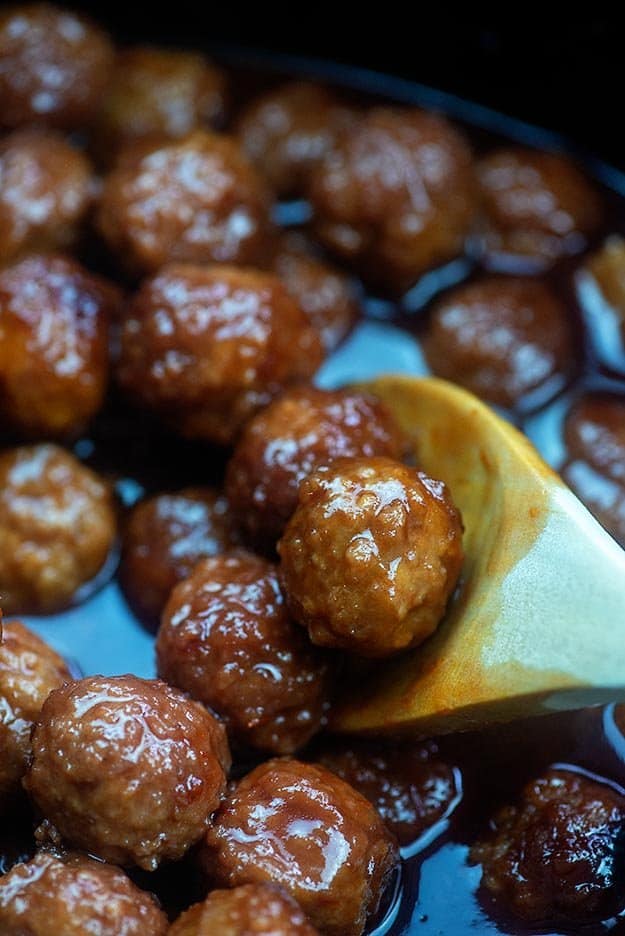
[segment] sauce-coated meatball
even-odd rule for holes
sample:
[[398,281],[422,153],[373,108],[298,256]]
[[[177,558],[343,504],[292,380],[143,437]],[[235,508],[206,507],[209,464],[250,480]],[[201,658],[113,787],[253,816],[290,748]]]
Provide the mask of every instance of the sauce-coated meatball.
[[462,385],[488,402],[506,407],[530,408],[558,392],[570,377],[574,368],[575,358],[567,309],[557,296],[544,284],[530,279],[491,277],[455,288],[435,306],[423,344],[427,359],[435,374]]
[[134,864],[153,871],[162,860],[178,860],[204,833],[225,789],[225,770],[229,769],[228,747],[223,727],[208,711],[165,683],[131,676],[108,677],[96,676],[73,682],[49,694],[32,737],[33,759],[23,784],[41,811],[67,842],[103,859],[120,864]]
[[224,719],[230,737],[240,744],[279,754],[292,753],[304,745],[321,726],[328,703],[329,668],[324,654],[310,645],[304,632],[289,618],[279,586],[276,568],[270,563],[249,553],[239,552],[202,560],[188,579],[175,588],[165,608],[157,642],[158,675],[214,710]]
[[307,920],[297,903],[283,890],[275,886],[262,884],[248,884],[229,890],[216,890],[210,893],[204,902],[195,905],[179,917],[169,930],[168,936],[256,936],[314,936],[317,932]]
[[0,454],[0,591],[4,613],[51,613],[68,605],[80,588],[96,576],[109,556],[116,534],[116,517],[110,488],[68,452],[54,445],[40,445],[13,449]]
[[209,878],[219,884],[231,887],[242,884],[270,882],[281,886],[295,898],[314,925],[329,936],[360,936],[368,918],[378,907],[386,884],[397,865],[398,851],[394,840],[369,802],[345,782],[324,768],[284,759],[265,762],[246,776],[223,803],[203,843],[201,861]]
[[123,152],[116,166],[106,179],[97,215],[98,227],[111,249],[126,267],[137,273],[152,273],[168,262],[262,264],[266,258],[269,223],[269,200],[264,184],[235,141],[228,137],[197,130],[179,140],[135,144]]
[[589,918],[609,916],[621,903],[625,889],[623,838],[625,834],[625,799],[611,788],[579,774],[563,769],[553,769],[525,786],[519,805],[504,808],[491,823],[491,832],[471,849],[471,861],[482,864],[482,887],[516,915],[526,920],[537,922],[567,919],[577,923]]
[[366,279],[393,292],[399,292],[410,286],[427,270],[460,254],[473,219],[475,201],[471,154],[462,136],[444,118],[417,110],[375,108],[341,133],[335,146],[312,174],[311,196],[316,218],[316,232],[326,246],[356,267]]
[[203,267],[179,264],[166,267],[142,285],[132,304],[122,330],[118,376],[122,387],[140,402],[163,413],[181,433],[226,444],[234,438],[244,421],[288,384],[312,375],[323,357],[319,338],[276,276],[258,271],[225,266]]
[[445,485],[412,468],[385,457],[339,459],[330,466],[317,469],[300,485],[298,505],[277,548],[282,560],[281,578],[292,615],[306,628],[315,644],[346,649],[365,657],[383,657],[422,643],[437,627],[457,581],[463,560],[461,518]]
[[390,413],[382,403],[367,394],[352,390],[325,391],[311,387],[300,387],[287,392],[255,416],[245,427],[238,441],[227,469],[226,487],[233,511],[246,537],[251,544],[266,551],[272,550],[296,507],[300,483],[311,471],[342,456],[364,456],[383,455],[400,458],[403,453],[403,438]]
[[32,860],[16,866],[4,877],[0,877],[0,932],[5,936],[85,936],[90,933],[99,936],[166,936],[168,920],[152,896],[140,889],[119,869],[79,854],[56,855],[42,850]]

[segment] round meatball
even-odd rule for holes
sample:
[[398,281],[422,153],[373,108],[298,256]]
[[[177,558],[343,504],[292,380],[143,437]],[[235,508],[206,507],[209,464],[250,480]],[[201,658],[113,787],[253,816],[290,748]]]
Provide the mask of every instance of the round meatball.
[[482,887],[517,916],[534,923],[569,919],[577,924],[587,919],[607,917],[620,907],[625,889],[625,866],[623,844],[625,832],[625,799],[611,788],[587,777],[564,769],[551,769],[524,788],[519,805],[506,807],[491,821],[491,832],[471,849],[471,861],[482,864]]
[[210,893],[204,902],[196,904],[178,918],[168,932],[168,936],[249,936],[253,934],[272,936],[314,936],[317,932],[307,920],[296,901],[280,888],[264,884],[248,884],[229,890],[216,890]]
[[9,6],[0,12],[0,125],[10,128],[33,123],[75,130],[91,120],[108,78],[113,61],[113,47],[107,35],[83,16],[47,3],[32,3]]
[[530,279],[489,277],[456,288],[443,297],[433,310],[423,346],[429,365],[436,374],[460,384],[490,403],[506,407],[532,408],[556,394],[571,377],[576,357],[566,307],[547,285]]
[[517,147],[494,151],[480,161],[477,168],[483,212],[481,235],[482,248],[490,265],[496,268],[529,272],[549,266],[561,257],[579,252],[585,247],[589,236],[595,232],[601,221],[602,207],[597,193],[573,163],[564,156]]
[[208,711],[165,683],[128,676],[111,677],[95,676],[72,682],[49,694],[32,736],[33,762],[23,783],[43,814],[67,842],[105,860],[124,865],[135,864],[152,871],[164,860],[178,860],[203,835],[224,791],[230,756],[223,727]]
[[34,633],[18,622],[0,622],[0,752],[0,811],[20,788],[20,781],[26,770],[30,747],[30,736],[33,723],[39,715],[42,706],[49,693],[72,677],[61,657]]
[[83,221],[92,201],[92,172],[88,160],[60,136],[52,132],[18,131],[0,140],[0,263],[5,263],[21,253],[69,247],[77,240]]
[[382,455],[399,458],[403,455],[404,440],[390,413],[383,403],[364,393],[352,390],[323,391],[310,386],[289,390],[247,423],[236,445],[226,473],[226,489],[235,515],[248,541],[257,548],[267,551],[272,550],[296,507],[300,483],[313,470],[342,456],[365,456]]
[[238,540],[227,499],[210,488],[188,488],[175,493],[158,495],[140,502],[132,511],[125,528],[122,548],[121,575],[124,590],[132,605],[143,619],[151,623],[157,622],[174,586],[188,577],[201,559],[221,553],[237,545]]
[[127,268],[139,274],[154,272],[168,262],[262,264],[266,260],[269,226],[269,199],[264,184],[235,142],[228,137],[197,130],[178,140],[136,144],[127,149],[105,181],[96,219],[100,231],[110,248]]
[[295,898],[314,925],[329,936],[358,936],[363,932],[367,918],[377,910],[386,885],[398,862],[398,851],[395,841],[370,803],[345,782],[324,768],[288,759],[277,759],[262,764],[245,777],[223,803],[203,843],[200,860],[210,879],[223,886],[270,882],[281,886]]
[[310,645],[304,633],[288,616],[274,565],[258,557],[241,551],[203,560],[189,577],[175,588],[165,608],[156,646],[159,675],[214,710],[224,719],[230,738],[240,744],[279,754],[292,753],[303,746],[322,725],[329,702],[329,668],[324,654]]
[[0,454],[0,591],[4,613],[50,613],[63,609],[76,597],[78,592],[99,573],[110,554],[116,535],[116,515],[111,489],[68,452],[54,445],[37,445],[8,450]]
[[277,278],[270,274],[224,266],[203,267],[179,264],[168,266],[144,283],[134,299],[122,329],[118,378],[123,388],[140,403],[161,412],[183,434],[226,444],[233,440],[244,421],[290,383],[311,376],[323,358],[319,338]]
[[463,559],[461,518],[445,485],[412,468],[383,456],[367,458],[345,458],[316,470],[301,483],[297,507],[277,548],[282,560],[281,578],[292,615],[307,629],[314,644],[346,649],[364,657],[385,657],[421,643],[437,628],[459,576]]
[[462,136],[444,118],[414,109],[373,108],[361,119],[341,132],[334,147],[313,172],[310,191],[316,219],[315,231],[326,246],[356,267],[368,281],[396,293],[408,288],[427,270],[460,254],[473,219],[475,200],[471,153]]
[[84,936],[91,933],[100,936],[166,936],[169,923],[153,897],[139,888],[119,869],[79,854],[56,855],[42,850],[32,860],[16,866],[5,876],[0,878],[0,930],[4,936]]

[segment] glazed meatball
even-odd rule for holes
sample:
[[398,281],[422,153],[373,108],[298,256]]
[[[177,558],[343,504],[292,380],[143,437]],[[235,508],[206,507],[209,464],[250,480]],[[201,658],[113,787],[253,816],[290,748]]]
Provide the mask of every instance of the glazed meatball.
[[463,559],[461,518],[445,485],[410,467],[382,456],[367,458],[344,458],[314,471],[300,485],[298,505],[277,548],[282,560],[281,578],[294,619],[307,628],[314,644],[345,649],[365,657],[385,657],[422,642],[437,628],[458,579]]
[[216,890],[210,893],[204,902],[195,905],[179,917],[169,930],[168,936],[251,936],[266,934],[270,936],[315,936],[316,931],[307,920],[296,902],[280,888],[263,884],[248,884],[229,890]]
[[295,898],[314,925],[329,936],[359,936],[363,931],[367,918],[377,910],[386,885],[398,862],[398,851],[394,840],[369,802],[341,779],[323,768],[288,759],[277,759],[260,765],[243,779],[222,805],[202,845],[201,862],[210,879],[223,886],[270,882],[281,886]]
[[230,738],[241,746],[249,746],[273,753],[288,754],[302,747],[321,726],[329,700],[329,667],[324,654],[310,645],[304,633],[289,618],[279,586],[276,567],[265,560],[241,551],[203,560],[189,577],[175,588],[165,608],[156,646],[159,675],[214,710],[224,719]]
[[291,382],[311,376],[323,357],[319,338],[277,278],[270,274],[224,266],[205,267],[177,264],[166,267],[144,283],[134,299],[122,329],[118,378],[123,388],[139,402],[162,413],[183,434],[226,444],[232,440],[245,420]]
[[134,864],[153,871],[162,860],[178,860],[204,833],[225,789],[225,772],[229,767],[229,752],[223,727],[208,711],[165,683],[131,676],[106,677],[96,676],[69,683],[49,695],[32,736],[33,761],[23,784],[39,808],[67,842],[105,860],[124,865]]
[[99,573],[110,554],[116,534],[116,518],[111,489],[68,452],[54,445],[37,445],[8,450],[0,454],[0,591],[4,613],[51,613],[67,606],[85,585]]
[[6,7],[0,14],[0,125],[10,128],[26,124],[42,124],[67,129],[75,129],[91,120],[109,75],[113,60],[113,48],[106,34],[84,17],[46,3],[31,3]]
[[429,365],[436,374],[460,384],[491,404],[528,409],[543,403],[558,392],[570,378],[576,362],[567,308],[546,285],[530,279],[490,277],[457,287],[441,299],[433,310],[423,346]]
[[100,936],[167,936],[168,921],[153,897],[141,890],[119,869],[79,854],[59,856],[42,850],[32,860],[16,866],[4,877],[0,877],[0,930],[4,936],[84,936],[91,933]]
[[161,494],[143,501],[136,506],[131,513],[124,532],[122,551],[121,574],[124,590],[132,605],[143,619],[151,623],[157,622],[174,586],[188,577],[201,559],[221,553],[237,545],[238,539],[227,499],[214,490],[207,488],[188,488],[172,494]]
[[590,918],[606,917],[620,907],[624,892],[624,867],[625,799],[611,788],[580,774],[564,769],[552,769],[525,787],[518,805],[504,808],[491,823],[492,831],[471,849],[471,861],[482,864],[482,888],[516,915],[532,922],[567,920],[577,923]]
[[60,136],[52,132],[18,131],[0,140],[0,264],[26,252],[70,247],[78,239],[83,221],[92,201],[91,168],[87,159]]
[[340,134],[335,146],[313,172],[311,184],[311,200],[315,211],[317,235],[328,248],[357,268],[365,279],[394,293],[400,292],[412,285],[425,271],[460,254],[473,219],[475,200],[471,153],[463,138],[444,118],[417,110],[375,108]]
[[42,706],[49,693],[72,677],[61,657],[36,635],[19,622],[0,622],[0,752],[0,811],[20,788],[20,781],[25,772],[30,748],[30,735],[32,725],[39,715]]
[[520,148],[510,148],[492,152],[480,161],[477,168],[483,211],[481,240],[488,264],[496,268],[528,272],[549,266],[560,258],[583,250],[588,240],[600,224],[602,209],[598,194],[573,163],[564,156]]
[[390,413],[382,403],[369,395],[353,390],[324,391],[311,387],[300,387],[287,392],[258,414],[246,425],[235,448],[226,472],[226,487],[233,511],[248,541],[257,548],[267,552],[272,550],[296,507],[300,483],[313,470],[342,456],[364,456],[383,455],[398,458],[403,454],[404,440]]
[[102,279],[90,273],[75,260],[59,255],[36,255],[0,270],[0,422],[24,436],[45,436],[60,437],[78,434],[101,407],[105,393],[108,375],[108,321],[121,299],[116,288]]
[[197,129],[179,140],[137,144],[124,151],[115,167],[105,180],[96,220],[99,229],[109,246],[126,268],[137,273],[153,273],[167,262],[261,264],[266,260],[269,226],[269,198],[263,182],[233,139]]

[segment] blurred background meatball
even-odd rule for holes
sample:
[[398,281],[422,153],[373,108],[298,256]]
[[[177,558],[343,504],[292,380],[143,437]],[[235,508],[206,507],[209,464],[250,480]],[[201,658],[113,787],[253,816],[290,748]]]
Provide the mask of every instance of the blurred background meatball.
[[95,577],[107,560],[116,537],[116,517],[111,490],[105,483],[68,452],[54,445],[39,445],[8,450],[0,454],[0,591],[4,613],[51,613],[67,606],[80,588]]
[[178,918],[169,931],[168,936],[209,936],[214,933],[223,936],[249,936],[253,933],[262,936],[314,936],[317,932],[308,921],[296,901],[287,893],[278,887],[262,884],[248,884],[228,890],[216,890],[211,892],[203,903],[196,904]]

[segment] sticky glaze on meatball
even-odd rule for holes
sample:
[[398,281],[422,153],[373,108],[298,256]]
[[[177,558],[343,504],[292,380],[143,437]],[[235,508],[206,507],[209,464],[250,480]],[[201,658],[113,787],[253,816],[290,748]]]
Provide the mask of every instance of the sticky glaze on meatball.
[[377,910],[386,884],[397,865],[398,853],[395,841],[370,803],[350,786],[326,769],[288,759],[277,759],[262,764],[245,777],[223,803],[203,843],[201,857],[202,864],[210,879],[221,885],[233,887],[243,884],[270,882],[281,886],[295,898],[315,926],[330,936],[359,936],[363,931],[367,918]]
[[524,787],[519,805],[506,807],[492,820],[490,833],[471,849],[471,861],[482,864],[482,886],[486,892],[522,919],[534,922],[569,920],[578,924],[585,920],[609,916],[620,907],[624,892],[625,798],[608,786],[566,769],[552,769]]
[[230,737],[240,745],[280,754],[292,753],[303,746],[321,726],[329,703],[329,667],[325,655],[310,645],[304,633],[289,617],[279,585],[276,566],[249,553],[240,551],[203,560],[188,578],[175,588],[165,608],[156,646],[159,675],[217,712],[224,720]]
[[32,725],[39,715],[42,706],[49,693],[72,677],[61,657],[39,637],[18,621],[0,622],[0,752],[0,811],[19,790],[21,778],[25,774],[30,747],[30,736]]
[[179,264],[168,266],[143,284],[133,301],[122,330],[118,377],[123,388],[137,401],[164,414],[182,434],[227,444],[234,438],[244,421],[288,384],[312,375],[323,357],[319,338],[275,275],[223,266],[203,267]]
[[545,283],[523,278],[488,277],[452,290],[433,309],[423,346],[429,365],[437,375],[458,383],[490,403],[506,407],[533,408],[555,395],[570,379],[576,363],[567,308]]
[[0,930],[4,936],[84,936],[89,933],[101,936],[166,936],[169,922],[153,897],[140,889],[119,869],[76,853],[59,856],[42,850],[32,860],[16,866],[5,876],[0,878]]
[[253,934],[272,936],[314,936],[317,932],[307,920],[296,901],[280,888],[263,884],[248,884],[229,890],[216,890],[211,892],[203,903],[196,904],[177,919],[168,932],[168,936],[249,936]]
[[313,173],[310,192],[316,218],[315,232],[327,247],[354,266],[368,281],[396,293],[408,288],[427,270],[460,254],[473,219],[475,199],[471,154],[465,140],[444,118],[414,109],[373,108],[361,119],[341,132],[334,147]]
[[110,554],[116,534],[116,516],[111,490],[100,478],[65,450],[54,445],[36,445],[7,450],[0,455],[0,591],[4,613],[51,613],[67,606],[82,586],[90,582],[101,570]]
[[311,387],[300,387],[287,392],[258,414],[246,425],[236,446],[226,472],[226,487],[233,511],[247,540],[256,547],[266,552],[272,550],[296,507],[300,483],[311,471],[342,456],[364,456],[383,455],[400,458],[403,453],[404,440],[390,413],[382,403],[370,395],[353,390],[324,391]]
[[6,7],[0,14],[0,125],[10,128],[26,124],[41,124],[67,129],[77,129],[92,119],[112,66],[113,48],[107,35],[87,19],[71,11],[45,3],[31,3]]
[[97,225],[110,248],[124,266],[136,273],[152,273],[168,262],[261,264],[266,260],[269,226],[269,199],[264,183],[232,138],[198,130],[178,140],[137,144],[124,151],[115,167],[105,180],[97,216]]
[[382,456],[367,458],[344,458],[314,471],[300,485],[298,505],[277,548],[282,560],[281,577],[289,607],[296,620],[307,628],[314,644],[346,649],[364,657],[384,657],[420,643],[436,629],[458,579],[463,559],[461,518],[445,485],[410,467]]
[[134,864],[153,871],[162,860],[178,860],[204,833],[225,789],[225,770],[230,769],[228,747],[223,727],[207,710],[163,682],[128,676],[109,677],[95,676],[72,682],[49,694],[32,737],[33,759],[23,784],[41,811],[67,842],[103,859],[122,865]]

